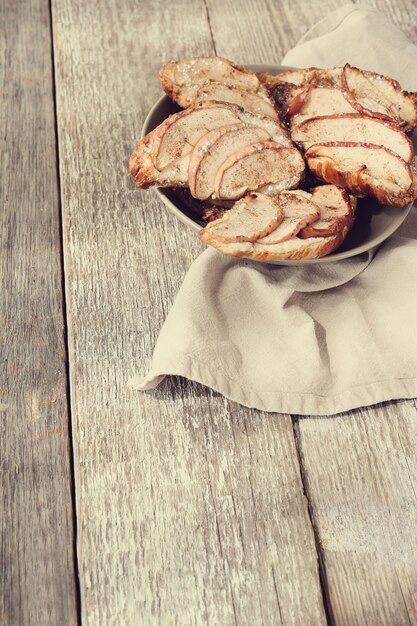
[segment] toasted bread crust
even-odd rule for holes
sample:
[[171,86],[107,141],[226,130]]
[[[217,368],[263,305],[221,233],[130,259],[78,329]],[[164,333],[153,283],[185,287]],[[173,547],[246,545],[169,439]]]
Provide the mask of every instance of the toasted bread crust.
[[[401,126],[403,131],[408,132],[417,126],[417,93],[403,90],[399,82],[392,78],[373,72],[345,64],[346,66],[326,69],[316,68],[308,68],[283,72],[277,75],[273,75],[266,73],[261,73],[257,75],[273,97],[283,119],[286,120],[289,114],[288,109],[289,104],[297,92],[308,86],[329,87],[341,88],[344,92],[346,98],[351,106],[360,112],[373,117],[394,121]],[[408,103],[410,108],[409,119],[404,119],[399,115],[388,115],[368,108],[357,101],[355,95],[350,91],[345,71],[350,69],[360,72],[379,92],[382,84],[390,95],[392,103],[398,99]],[[389,96],[385,93],[385,98],[389,100]]]
[[158,177],[159,173],[155,168],[149,152],[147,151],[150,145],[152,138],[152,131],[140,142],[135,150],[130,157],[129,162],[129,172],[134,179],[137,187],[145,189],[154,184],[156,178]]
[[[180,61],[169,61],[163,64],[159,72],[159,78],[162,86],[166,94],[181,107],[185,108],[195,103],[198,89],[198,87],[212,79],[208,78],[207,81],[199,80],[193,83],[190,76],[190,83],[183,82],[177,76],[177,68],[179,64],[194,65],[199,62],[208,62],[213,59],[223,62],[227,66],[241,75],[245,75],[251,78],[253,83],[253,92],[258,94],[269,102],[268,94],[254,72],[223,57],[199,56],[183,59]],[[233,81],[226,84],[233,84]],[[242,86],[237,83],[236,86]]]
[[318,177],[327,182],[344,188],[358,195],[368,195],[375,198],[382,204],[402,207],[413,201],[417,196],[417,190],[415,184],[415,177],[414,166],[407,163],[391,150],[370,144],[362,144],[363,147],[378,148],[383,149],[394,158],[399,160],[409,172],[410,176],[410,185],[402,192],[394,192],[381,184],[377,184],[364,170],[348,171],[344,172],[337,169],[333,161],[325,156],[315,153],[323,147],[351,147],[358,144],[347,142],[342,143],[334,142],[326,142],[314,145],[306,151],[305,156],[308,164],[312,172]]
[[211,237],[210,231],[200,231],[200,237],[204,243],[210,245],[225,254],[241,258],[246,258],[265,262],[283,260],[303,260],[320,258],[329,254],[338,248],[341,244],[349,231],[350,226],[345,226],[341,232],[329,237],[319,237],[307,239],[301,239],[296,237],[282,243],[270,245],[270,246],[255,243],[223,243]]

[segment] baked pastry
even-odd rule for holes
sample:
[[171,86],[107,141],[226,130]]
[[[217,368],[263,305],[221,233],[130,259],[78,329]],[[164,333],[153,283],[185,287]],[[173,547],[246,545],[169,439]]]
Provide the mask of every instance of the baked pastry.
[[265,84],[272,90],[284,120],[289,125],[292,139],[303,151],[310,170],[315,176],[326,182],[338,185],[359,196],[370,195],[385,205],[404,206],[417,197],[417,177],[415,169],[413,145],[404,131],[410,131],[417,123],[417,94],[403,91],[398,83],[392,79],[358,69],[347,64],[342,68],[322,69],[310,68],[285,72],[275,77],[267,74],[259,75]]
[[[292,110],[294,103],[303,99],[310,88],[321,88],[339,90],[339,99],[344,98],[353,109],[361,113],[389,120],[396,123],[406,132],[410,131],[417,126],[417,94],[403,90],[398,82],[391,78],[346,64],[344,67],[326,69],[310,68],[287,71],[274,76],[267,73],[263,73],[259,75],[260,80],[268,89],[273,96],[282,114],[286,118],[295,114]],[[326,106],[322,106],[322,115],[331,114],[336,111],[326,110]],[[352,112],[345,110],[340,112]]]
[[[259,193],[250,194],[235,204],[233,208],[225,212],[217,219],[208,223],[199,233],[202,241],[228,255],[265,261],[315,259],[330,253],[340,246],[353,224],[356,201],[350,198],[344,190],[332,185],[326,185],[313,189],[310,193],[298,190],[286,191],[272,198]],[[279,222],[273,229],[271,215],[277,215]]]
[[[222,57],[193,57],[163,64],[159,75],[164,91],[184,110],[170,116],[142,140],[130,158],[129,169],[138,187],[146,188],[152,185],[171,187],[186,205],[207,223],[200,233],[201,240],[229,255],[266,261],[317,258],[337,250],[354,223],[357,196],[371,196],[385,204],[404,206],[417,197],[417,175],[415,170],[413,145],[407,135],[417,124],[417,94],[406,92],[392,79],[350,66],[323,69],[309,68],[284,72],[275,76],[265,73],[259,75]],[[299,189],[302,185],[311,187],[309,192]],[[317,179],[331,184],[317,185]]]
[[287,130],[279,123],[267,117],[255,115],[245,111],[240,107],[225,102],[200,102],[171,116],[142,140],[130,158],[130,171],[138,187],[145,188],[155,184],[172,187],[189,187],[193,195],[200,200],[210,197],[221,199],[238,199],[248,191],[261,190],[270,195],[297,186],[304,172],[304,161],[299,151],[293,146]]
[[181,107],[186,108],[200,101],[213,100],[226,102],[239,105],[245,110],[257,114],[268,116],[275,120],[278,120],[278,113],[273,101],[255,73],[222,57],[192,57],[176,61],[169,61],[162,66],[159,73],[160,82],[167,95]]

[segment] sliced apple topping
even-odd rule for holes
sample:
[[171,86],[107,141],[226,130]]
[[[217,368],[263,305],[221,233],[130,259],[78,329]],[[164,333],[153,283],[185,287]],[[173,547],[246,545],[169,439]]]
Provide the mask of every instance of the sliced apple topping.
[[220,103],[207,102],[203,102],[198,104],[192,109],[188,109],[178,114],[175,120],[168,124],[160,137],[159,145],[155,155],[155,165],[159,171],[170,163],[192,151],[195,145],[201,137],[206,132],[213,129],[239,122],[237,110]]
[[266,130],[255,126],[241,124],[224,127],[211,131],[203,136],[196,145],[191,155],[188,173],[188,179],[191,194],[196,198],[204,200],[210,197],[215,192],[215,180],[219,169],[229,156],[234,154],[249,145],[265,139],[270,140],[270,136]]
[[413,184],[412,168],[400,157],[389,149],[377,145],[348,142],[329,142],[311,146],[305,153],[308,164],[312,172],[321,179],[345,188],[358,195],[371,195],[382,203],[397,206],[403,206],[415,198],[416,194]]
[[300,103],[297,107],[296,103],[292,103],[288,114],[291,120],[291,130],[306,120],[319,116],[326,116],[340,114],[357,113],[357,111],[347,100],[344,93],[341,89],[333,88],[329,88],[311,87],[305,92],[304,96],[298,95]]
[[262,97],[251,91],[238,87],[211,82],[204,85],[199,88],[196,94],[195,101],[200,101],[213,100],[226,102],[236,104],[240,106],[245,110],[260,115],[264,115],[276,120],[278,119],[278,112],[274,106],[267,97]]
[[349,196],[345,190],[333,185],[322,185],[311,190],[311,199],[319,209],[320,217],[316,222],[303,228],[298,236],[305,239],[312,237],[327,237],[343,231],[346,227],[350,228],[354,220],[355,214]]
[[304,162],[300,153],[295,149],[281,146],[272,141],[262,141],[246,147],[232,155],[222,164],[217,173],[215,183],[215,197],[227,199],[233,199],[241,197],[248,191],[253,191],[271,184],[292,180],[292,186],[296,186],[304,171]]
[[211,243],[213,239],[225,243],[234,242],[253,242],[273,231],[283,220],[283,215],[280,202],[276,198],[272,198],[259,193],[252,193],[235,203],[233,207],[224,213],[221,218],[209,223],[200,233],[200,237],[207,243]]
[[281,206],[283,213],[283,221],[269,234],[257,240],[257,243],[264,245],[277,244],[295,237],[301,230],[319,219],[319,211],[317,207],[311,200],[291,192],[283,192],[277,198]]
[[406,130],[410,130],[417,125],[417,94],[403,91],[398,82],[390,78],[370,72],[364,71],[346,64],[343,69],[342,82],[350,102],[361,113],[393,120]]
[[314,144],[326,142],[346,142],[369,143],[383,146],[393,151],[408,163],[413,159],[413,147],[410,140],[399,128],[396,124],[377,118],[357,114],[329,115],[311,118],[304,121],[292,130],[292,140],[306,149]]
[[201,86],[212,82],[239,88],[267,96],[267,92],[260,82],[256,74],[241,66],[235,64],[224,58],[215,56],[213,57],[196,57],[186,58],[179,61],[169,61],[162,66],[159,75],[162,86],[167,94],[182,107],[187,107],[194,104],[198,90]]

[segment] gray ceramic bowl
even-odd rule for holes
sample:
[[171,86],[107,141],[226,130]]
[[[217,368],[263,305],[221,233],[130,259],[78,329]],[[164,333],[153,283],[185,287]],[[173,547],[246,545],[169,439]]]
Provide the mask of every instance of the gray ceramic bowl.
[[[412,206],[412,203],[404,207],[394,207],[380,204],[370,199],[359,199],[355,223],[342,245],[334,252],[322,258],[302,261],[267,261],[272,264],[282,265],[301,265],[333,262],[371,251],[376,248],[385,240],[398,229],[407,216]],[[171,212],[184,223],[197,232],[204,226],[204,222],[200,219],[175,196],[170,189],[155,188],[156,193]],[[170,115],[181,109],[166,96],[162,96],[153,107],[146,118],[142,131],[142,137],[155,128]],[[252,65],[247,67],[256,72],[266,72],[277,74],[290,68],[283,66]]]

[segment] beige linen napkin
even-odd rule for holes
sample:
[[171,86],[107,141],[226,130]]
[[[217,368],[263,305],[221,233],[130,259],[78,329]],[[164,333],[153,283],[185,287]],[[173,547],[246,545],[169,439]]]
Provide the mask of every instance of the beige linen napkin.
[[[168,375],[180,375],[199,382],[246,406],[268,411],[298,414],[331,414],[392,399],[417,397],[417,227],[417,215],[414,207],[402,229],[379,249],[373,260],[367,255],[329,264],[297,266],[272,266],[227,257],[212,249],[206,250],[192,265],[165,322],[156,345],[151,370],[145,378],[135,377],[129,384],[138,389],[153,389]],[[295,66],[335,66],[348,62],[395,77],[407,88],[417,90],[417,47],[409,43],[403,34],[380,14],[348,5],[326,17],[305,35],[298,46],[283,59],[283,64]]]

